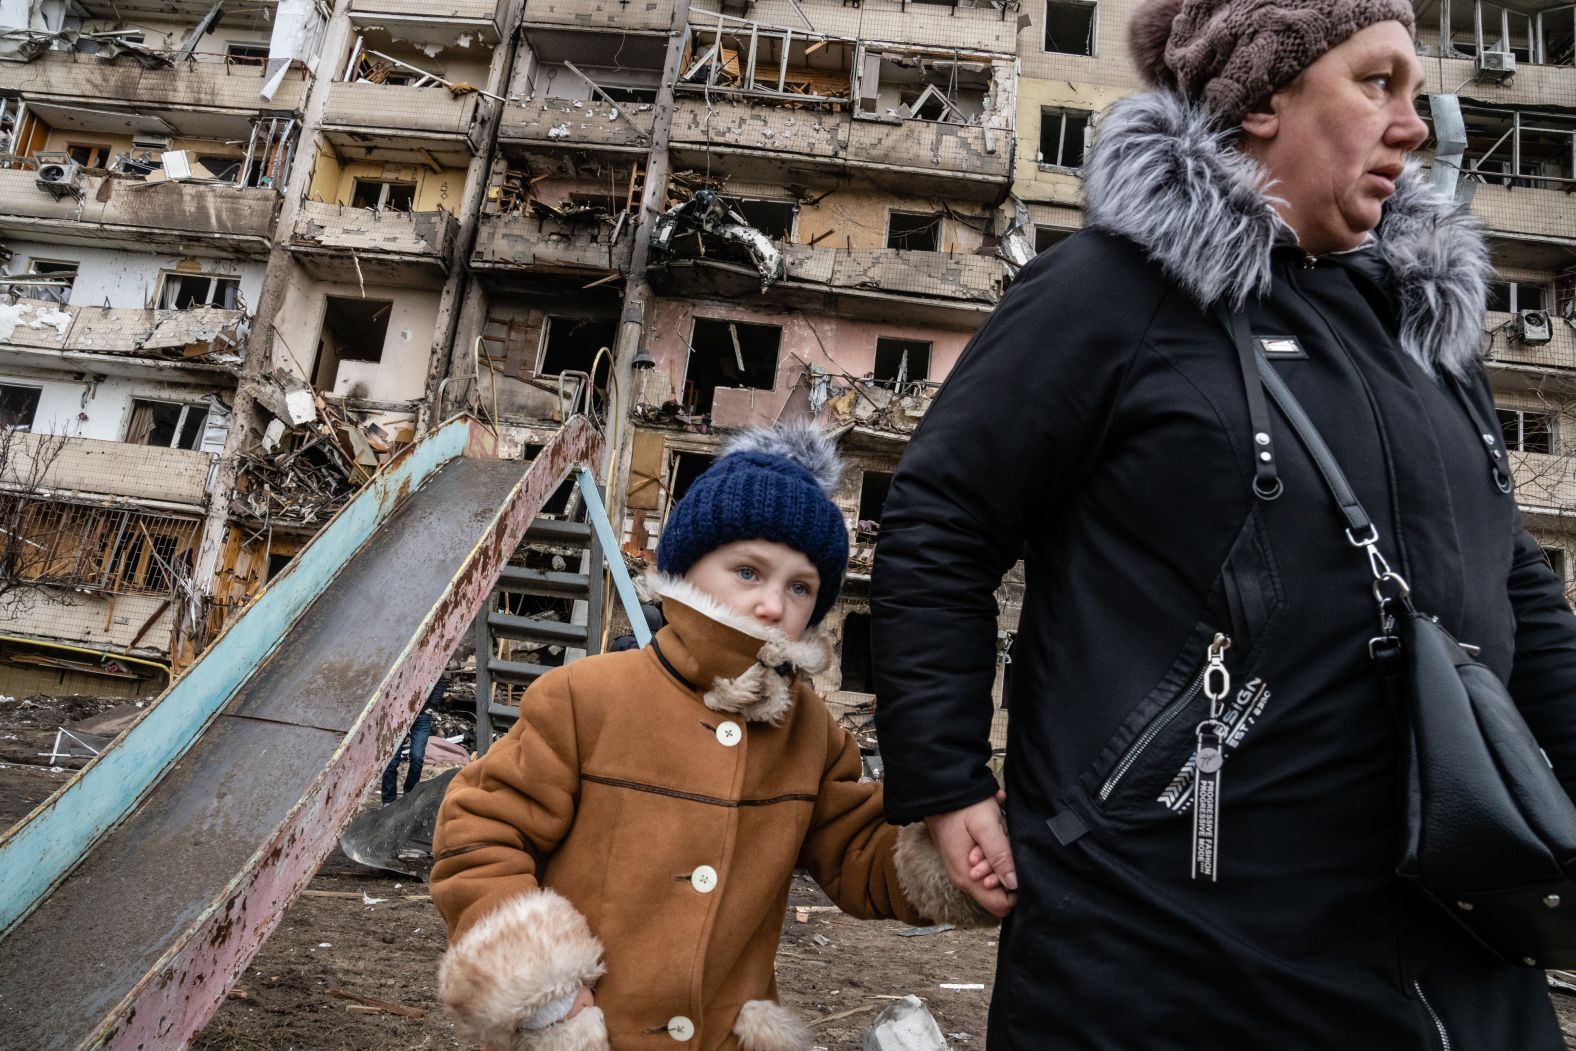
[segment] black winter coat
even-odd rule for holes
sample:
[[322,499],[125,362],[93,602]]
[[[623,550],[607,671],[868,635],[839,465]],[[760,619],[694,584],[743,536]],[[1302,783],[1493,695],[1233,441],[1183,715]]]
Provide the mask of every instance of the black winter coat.
[[[1243,382],[1227,331],[1200,303],[1243,300],[1254,336],[1294,340],[1273,365],[1303,403],[1382,531],[1381,546],[1427,609],[1506,680],[1569,791],[1576,788],[1576,619],[1511,497],[1497,487],[1484,441],[1444,376],[1458,373],[1488,420],[1494,411],[1477,359],[1486,258],[1478,232],[1414,176],[1392,202],[1375,246],[1312,261],[1286,240],[1247,161],[1198,130],[1207,118],[1173,97],[1155,94],[1117,104],[1085,176],[1091,226],[1030,263],[953,372],[902,458],[885,507],[871,588],[888,818],[901,823],[975,803],[995,791],[987,761],[997,615],[993,589],[1021,555],[1028,581],[1014,664],[1007,774],[1008,816],[1022,892],[1003,931],[989,1036],[991,1051],[1302,1049],[1560,1051],[1542,972],[1497,963],[1395,879],[1397,741],[1365,651],[1376,624],[1368,567],[1284,419],[1273,415],[1285,495],[1271,502],[1253,495],[1254,449]],[[1217,632],[1229,636],[1234,730],[1222,774],[1219,883],[1190,880],[1191,773],[1206,647]]]

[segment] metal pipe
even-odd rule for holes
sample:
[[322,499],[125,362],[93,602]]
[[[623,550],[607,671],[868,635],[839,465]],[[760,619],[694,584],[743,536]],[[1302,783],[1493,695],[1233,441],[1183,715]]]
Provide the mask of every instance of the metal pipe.
[[103,660],[114,659],[142,665],[156,669],[164,673],[168,679],[172,679],[173,675],[168,665],[107,650],[97,650],[60,643],[49,642],[18,636],[0,634],[0,641],[10,642],[95,656]]

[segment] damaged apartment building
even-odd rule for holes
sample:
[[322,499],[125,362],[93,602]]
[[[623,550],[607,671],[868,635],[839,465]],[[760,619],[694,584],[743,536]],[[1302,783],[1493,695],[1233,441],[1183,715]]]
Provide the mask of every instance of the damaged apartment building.
[[[0,688],[143,692],[183,666],[382,462],[451,413],[468,410],[497,428],[505,453],[527,455],[575,412],[601,421],[613,450],[611,505],[629,562],[651,562],[668,511],[738,427],[812,417],[836,433],[850,464],[841,498],[855,555],[843,599],[828,620],[842,658],[818,683],[862,727],[870,708],[868,578],[887,485],[913,427],[1019,268],[1081,225],[1080,169],[1106,106],[1141,89],[1125,57],[1125,26],[1139,0],[336,0],[0,0],[0,409],[21,443],[50,461],[40,480],[25,447],[4,484],[28,508],[14,531],[49,554],[26,563],[39,600],[0,615]],[[1420,0],[1417,9],[1440,165],[1460,169],[1454,192],[1489,226],[1500,272],[1484,333],[1528,518],[1561,570],[1576,547],[1572,383],[1576,376],[1576,209],[1576,6],[1532,0]],[[1000,689],[1010,680],[1017,584],[1002,590]]]

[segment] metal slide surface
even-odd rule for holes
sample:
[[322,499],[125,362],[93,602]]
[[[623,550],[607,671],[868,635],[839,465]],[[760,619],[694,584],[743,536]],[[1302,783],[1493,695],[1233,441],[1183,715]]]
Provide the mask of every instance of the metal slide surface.
[[[89,843],[66,876],[29,906],[0,942],[0,1047],[47,1051],[88,1047],[178,1048],[204,1024],[328,850],[467,627],[532,517],[567,472],[590,458],[598,442],[594,431],[570,427],[535,463],[454,457],[442,462],[383,511],[366,540],[341,559],[327,581],[292,619],[248,625],[255,605],[226,633],[273,633],[266,654],[174,763],[124,818]],[[0,848],[15,845],[25,824],[10,832]],[[147,726],[130,728],[106,756]],[[28,822],[50,817],[47,803]]]

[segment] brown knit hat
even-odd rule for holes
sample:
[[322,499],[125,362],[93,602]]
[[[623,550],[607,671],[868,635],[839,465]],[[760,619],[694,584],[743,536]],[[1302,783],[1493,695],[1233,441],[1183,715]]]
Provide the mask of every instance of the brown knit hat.
[[1414,28],[1414,15],[1411,0],[1148,0],[1135,13],[1130,24],[1130,50],[1140,73],[1152,86],[1169,88],[1201,101],[1229,124],[1236,124],[1252,108],[1289,83],[1326,52],[1371,25],[1392,19]]

